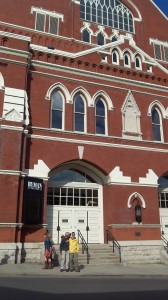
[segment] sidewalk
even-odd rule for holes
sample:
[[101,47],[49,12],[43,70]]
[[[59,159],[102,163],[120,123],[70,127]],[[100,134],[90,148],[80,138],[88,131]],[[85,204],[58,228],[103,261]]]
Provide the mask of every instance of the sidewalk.
[[45,270],[41,264],[31,264],[26,263],[22,264],[0,264],[0,276],[6,275],[9,276],[18,276],[16,275],[25,276],[57,276],[61,277],[68,276],[72,277],[73,276],[118,276],[127,277],[131,276],[136,277],[138,276],[143,277],[160,277],[160,276],[164,277],[168,276],[168,266],[161,264],[136,265],[122,266],[118,265],[110,266],[91,266],[87,265],[87,266],[80,267],[80,273],[72,272],[71,273],[65,272],[61,273],[59,267],[55,267],[50,270]]

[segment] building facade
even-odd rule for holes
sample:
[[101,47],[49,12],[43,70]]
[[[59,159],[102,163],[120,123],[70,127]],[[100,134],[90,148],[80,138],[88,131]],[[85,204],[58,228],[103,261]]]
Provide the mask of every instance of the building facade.
[[121,245],[123,262],[160,262],[163,245],[161,235],[168,239],[168,78],[168,61],[167,18],[151,0],[76,0],[48,1],[40,0],[20,1],[1,0],[0,8],[0,260],[5,259],[12,262],[39,261],[42,247],[44,230],[49,229],[55,243],[59,243],[61,235],[68,231],[80,230],[87,242],[101,244],[107,242],[106,229],[110,232]]

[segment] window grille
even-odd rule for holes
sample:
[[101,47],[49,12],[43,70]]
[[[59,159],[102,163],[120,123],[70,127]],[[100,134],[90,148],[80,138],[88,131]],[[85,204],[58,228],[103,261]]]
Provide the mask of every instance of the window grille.
[[53,34],[57,35],[58,33],[58,18],[57,18],[50,16],[49,21],[49,31],[52,35]]
[[154,44],[155,56],[156,59],[161,60],[162,60],[161,47],[160,45],[156,44]]
[[45,29],[45,16],[46,15],[37,13],[36,16],[36,30],[41,31],[43,31],[44,33]]
[[168,47],[164,47],[164,59],[167,63],[168,61]]
[[118,0],[81,0],[80,3],[80,18],[89,22],[92,22],[118,29],[119,29],[133,33],[134,31],[134,21],[133,16],[130,10]]

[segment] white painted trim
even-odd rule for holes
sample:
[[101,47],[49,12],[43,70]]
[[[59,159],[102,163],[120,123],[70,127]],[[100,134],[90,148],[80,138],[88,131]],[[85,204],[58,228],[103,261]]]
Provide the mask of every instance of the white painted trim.
[[167,21],[168,19],[167,17],[163,12],[157,5],[153,0],[150,0],[152,3],[157,9],[164,17],[164,19],[165,17]]
[[77,58],[86,55],[91,54],[89,53],[99,52],[107,48],[115,47],[116,45],[123,44],[124,40],[124,37],[120,36],[116,42],[111,42],[101,46],[97,46],[97,45],[93,48],[89,49],[79,52],[75,53],[59,50],[56,49],[52,50],[48,49],[47,47],[31,44],[30,45],[30,49],[46,53],[51,53],[55,55],[57,54],[58,55],[64,56],[72,58]]
[[55,17],[61,19],[61,21],[64,21],[64,15],[56,12],[54,11],[47,10],[45,9],[32,6],[31,9],[31,14],[34,12],[41,14],[45,14],[46,15]]
[[148,169],[148,173],[146,173],[146,177],[145,178],[141,177],[139,177],[139,183],[144,184],[144,183],[147,184],[157,185],[158,183],[158,178],[159,178],[156,174],[152,169]]
[[20,227],[20,229],[23,225],[23,223],[0,223],[0,227],[15,227],[13,228],[17,227]]
[[[74,74],[78,76],[86,76],[88,80],[90,77],[92,81],[94,78],[102,80],[102,79],[111,82],[122,84],[127,86],[129,84],[132,86],[146,88],[150,90],[156,90],[162,92],[168,92],[168,87],[155,84],[143,82],[138,81],[120,77],[116,77],[111,75],[101,74],[99,74],[92,72],[76,69],[74,69],[67,67],[63,66],[59,66],[59,71],[64,72],[67,74],[68,70],[71,75]],[[48,70],[49,69],[58,71],[58,65],[54,66],[48,63],[45,63],[37,61],[32,61],[34,66],[41,67]],[[85,81],[78,78],[78,79],[71,78],[68,76],[63,76],[62,74],[61,78],[62,78],[83,83],[83,82],[88,83],[88,82],[98,86],[109,86],[117,89],[117,87],[105,84],[97,83],[94,82],[89,80]],[[60,75],[53,74],[44,72],[34,71],[31,70],[31,73],[39,74],[44,75],[55,78],[60,78]],[[122,90],[127,90],[128,92],[128,88],[118,87],[118,88]],[[151,95],[155,94],[149,93],[147,94]],[[161,98],[163,96],[157,95]]]
[[22,40],[29,42],[31,41],[31,38],[23,35],[19,35],[17,34],[4,31],[0,31],[0,35],[8,37],[17,39]]
[[124,176],[122,171],[121,171],[119,166],[116,166],[107,176],[107,184],[109,185],[113,183],[113,184],[115,183],[120,184],[131,183],[131,177],[127,176]]
[[[145,208],[146,208],[146,204],[144,199],[141,194],[137,193],[139,192],[135,192],[131,194],[128,199],[127,203],[127,207],[130,208],[131,208],[132,204],[131,206],[131,201],[133,198],[134,196],[134,200],[136,198],[140,199],[142,203],[142,207]],[[135,226],[136,226],[140,223],[136,223]]]
[[25,172],[10,170],[0,170],[0,175],[5,175],[20,176],[24,176],[27,174]]
[[53,91],[57,89],[61,91],[63,94],[66,100],[66,103],[71,103],[71,97],[69,92],[67,88],[62,83],[58,82],[59,83],[56,83],[49,87],[49,88],[46,94],[45,99],[47,100],[51,100],[51,95]]
[[73,103],[74,97],[77,93],[79,93],[83,94],[84,97],[87,102],[87,103],[89,107],[92,106],[91,96],[89,92],[84,88],[81,86],[79,87],[74,89],[71,93],[71,103]]
[[12,130],[16,131],[14,130],[19,131],[24,131],[24,128],[22,127],[13,126],[7,125],[0,125],[0,129]]
[[161,103],[157,100],[153,101],[152,103],[150,103],[147,114],[149,116],[151,116],[151,112],[153,107],[156,106],[159,108],[162,114],[162,117],[166,119],[167,117],[166,116],[166,112],[165,107],[161,104],[163,103]]
[[[0,46],[0,52],[3,53],[7,54],[12,55],[23,57],[25,58],[30,57],[32,56],[30,52],[16,49],[17,48],[9,48],[4,46]],[[6,59],[6,58],[3,60],[7,61],[6,60],[10,61],[14,61],[16,60]],[[29,62],[25,63],[23,64],[29,64],[27,63]]]
[[91,100],[91,106],[95,106],[95,101],[96,101],[98,97],[103,98],[101,99],[105,101],[105,105],[109,107],[108,108],[109,110],[113,110],[114,108],[111,98],[109,97],[107,93],[102,90],[101,90],[97,92],[93,95],[93,96]]
[[133,61],[134,63],[134,54],[129,48],[125,48],[123,51],[123,58],[124,60],[124,56],[127,54],[129,54],[129,58],[130,62],[129,67]]
[[138,18],[134,18],[134,21],[140,21],[138,22],[142,21],[142,17],[140,11],[136,5],[134,4],[132,0],[127,0],[134,8],[137,12],[138,14]]
[[[40,135],[28,134],[27,136],[30,138],[45,140],[56,141],[70,143],[79,144],[92,145],[90,144],[97,146],[114,148],[125,149],[130,149],[135,150],[156,152],[163,153],[168,153],[168,150],[163,149],[159,148],[154,148],[138,146],[118,144],[111,143],[110,140],[109,143],[101,142],[89,141],[76,139],[64,138]],[[92,135],[95,137],[98,135]],[[165,146],[168,143],[164,143]],[[103,137],[104,139],[104,134]],[[35,128],[34,126],[33,128]],[[107,138],[109,139],[109,137]]]
[[138,223],[134,224],[112,224],[108,225],[108,227],[113,228],[138,228],[136,229],[140,228],[138,229],[143,228],[160,228],[161,226],[161,224],[147,224]]
[[38,160],[37,164],[34,164],[34,168],[32,169],[25,169],[25,171],[27,174],[27,176],[40,178],[44,178],[48,179],[48,174],[50,171],[50,170],[43,160]]

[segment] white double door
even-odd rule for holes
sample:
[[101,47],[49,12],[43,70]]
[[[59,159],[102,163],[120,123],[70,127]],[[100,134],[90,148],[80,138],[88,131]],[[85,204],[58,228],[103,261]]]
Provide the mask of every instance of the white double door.
[[79,229],[87,243],[104,243],[103,234],[103,230],[102,217],[100,211],[100,209],[96,208],[84,209],[78,208],[80,209],[71,208],[73,209],[68,209],[68,208],[48,206],[47,209],[47,219],[48,229],[52,234],[53,239],[55,243],[60,243],[61,237],[66,232],[75,232],[78,236],[78,231]]

